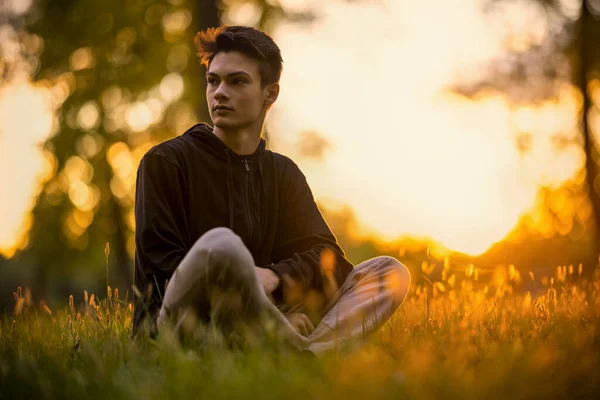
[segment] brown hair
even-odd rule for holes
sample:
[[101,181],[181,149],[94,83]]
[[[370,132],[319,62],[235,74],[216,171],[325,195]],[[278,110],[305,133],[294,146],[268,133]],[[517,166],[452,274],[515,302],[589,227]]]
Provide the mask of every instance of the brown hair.
[[215,28],[208,28],[207,30],[198,32],[194,40],[196,47],[198,56],[201,64],[208,68],[214,57],[219,52],[238,51],[259,61],[261,65],[259,69],[262,88],[271,83],[279,82],[282,70],[282,66],[283,62],[279,48],[270,36],[263,32],[254,28],[245,26],[232,26],[225,25]]

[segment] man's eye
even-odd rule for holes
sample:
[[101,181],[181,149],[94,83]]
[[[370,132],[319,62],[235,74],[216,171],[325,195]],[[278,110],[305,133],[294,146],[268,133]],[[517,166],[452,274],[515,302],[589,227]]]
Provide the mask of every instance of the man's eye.
[[237,78],[239,79],[234,79],[233,83],[235,84],[239,84],[246,83],[246,80],[245,79]]
[[208,84],[212,85],[217,81],[213,78],[208,78],[207,81]]

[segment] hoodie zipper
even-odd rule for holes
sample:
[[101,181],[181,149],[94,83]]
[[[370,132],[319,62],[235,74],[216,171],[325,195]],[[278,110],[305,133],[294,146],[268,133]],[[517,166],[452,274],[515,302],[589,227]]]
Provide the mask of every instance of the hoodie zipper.
[[246,159],[243,160],[246,172],[245,177],[245,196],[246,208],[245,206],[247,221],[248,219],[249,240],[253,237],[253,227],[250,209],[249,198],[249,181],[250,169],[248,163]]

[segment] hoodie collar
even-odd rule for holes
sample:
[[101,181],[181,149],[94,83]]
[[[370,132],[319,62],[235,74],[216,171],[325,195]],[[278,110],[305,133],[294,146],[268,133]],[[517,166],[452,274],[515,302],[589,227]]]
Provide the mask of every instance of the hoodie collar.
[[256,150],[252,154],[246,155],[239,155],[232,150],[213,133],[213,127],[204,122],[195,125],[183,134],[189,134],[200,139],[204,143],[206,144],[206,149],[219,158],[225,160],[229,159],[225,151],[228,150],[229,156],[232,160],[252,159],[256,158],[266,150],[266,141],[263,137],[260,140]]
[[238,155],[221,141],[213,132],[212,127],[206,123],[200,123],[195,125],[183,134],[189,134],[197,138],[204,143],[204,148],[220,159],[226,160],[227,164],[227,193],[229,217],[229,228],[234,231],[234,220],[233,183],[233,174],[232,163],[234,160],[255,159],[258,161],[258,167],[261,189],[260,214],[261,222],[260,227],[263,232],[263,237],[266,236],[267,223],[266,214],[266,204],[267,196],[263,173],[263,157],[260,156],[265,152],[266,144],[266,140],[261,138],[255,152],[249,155]]

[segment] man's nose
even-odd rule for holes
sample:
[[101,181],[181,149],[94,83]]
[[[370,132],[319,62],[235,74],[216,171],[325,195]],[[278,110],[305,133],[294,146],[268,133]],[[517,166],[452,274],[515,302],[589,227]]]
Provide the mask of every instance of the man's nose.
[[228,98],[227,91],[225,86],[226,86],[224,82],[221,82],[215,91],[215,93],[214,95],[216,100],[220,100]]

